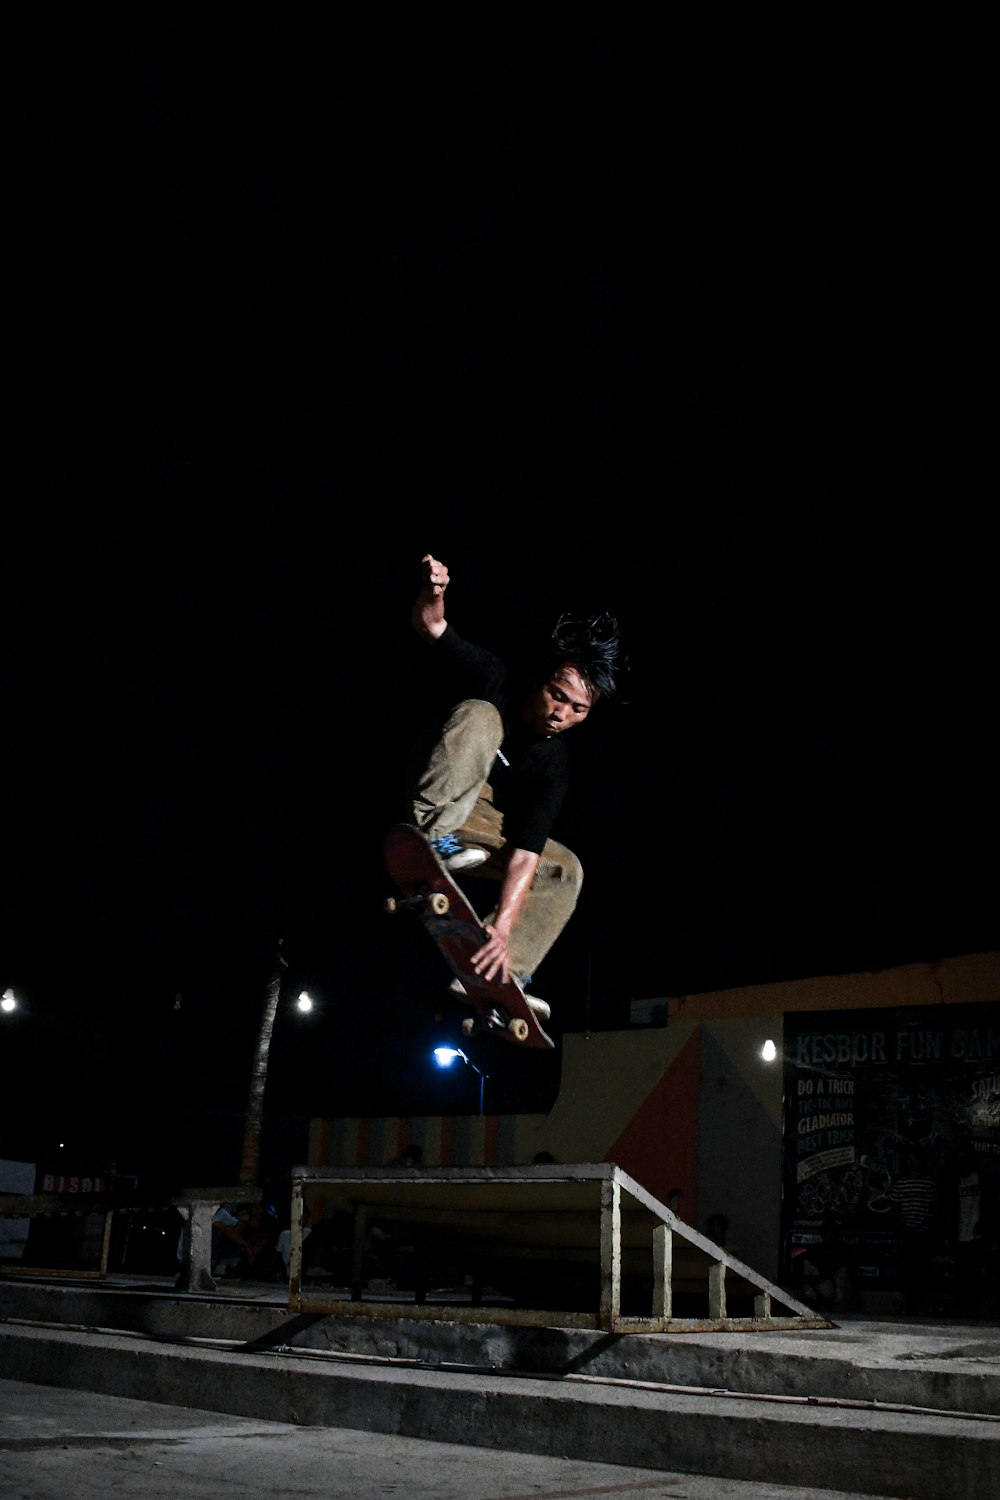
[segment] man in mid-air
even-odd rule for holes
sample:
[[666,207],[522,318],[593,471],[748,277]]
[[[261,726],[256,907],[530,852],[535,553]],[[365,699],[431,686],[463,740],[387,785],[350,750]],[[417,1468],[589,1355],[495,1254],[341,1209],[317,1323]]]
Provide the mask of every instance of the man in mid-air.
[[[472,870],[501,882],[496,906],[484,921],[488,939],[471,960],[477,973],[489,980],[514,978],[525,988],[575,910],[582,882],[581,861],[550,834],[568,789],[568,764],[562,735],[585,721],[598,701],[614,696],[622,649],[617,622],[607,613],[584,620],[562,615],[530,667],[519,674],[493,653],[463,639],[445,617],[445,595],[450,575],[444,563],[427,553],[422,559],[423,583],[412,608],[412,624],[419,635],[432,647],[436,664],[448,670],[455,691],[449,713],[415,752],[407,797],[409,819],[425,833],[449,873]],[[549,1005],[533,996],[525,996],[541,1019],[549,1016]]]

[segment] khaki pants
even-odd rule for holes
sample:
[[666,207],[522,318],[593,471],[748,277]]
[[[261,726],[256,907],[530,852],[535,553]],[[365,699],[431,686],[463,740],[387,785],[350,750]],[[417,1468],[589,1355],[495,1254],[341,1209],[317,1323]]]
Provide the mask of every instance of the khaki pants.
[[[475,876],[501,880],[506,869],[502,814],[493,805],[493,793],[487,779],[503,737],[502,721],[497,708],[483,700],[462,701],[451,713],[440,736],[421,758],[412,780],[408,801],[413,822],[431,839],[453,832],[462,842],[487,850],[488,861],[475,869]],[[511,938],[512,971],[521,981],[531,977],[567,923],[576,906],[584,876],[579,860],[568,848],[551,839],[545,843],[535,877]],[[495,915],[495,908],[483,920],[489,924]]]

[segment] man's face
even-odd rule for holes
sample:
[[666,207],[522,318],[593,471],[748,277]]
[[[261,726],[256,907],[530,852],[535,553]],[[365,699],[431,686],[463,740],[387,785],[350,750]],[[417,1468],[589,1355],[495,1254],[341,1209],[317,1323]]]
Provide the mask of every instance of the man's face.
[[546,738],[562,733],[583,721],[589,713],[596,696],[591,688],[587,686],[575,668],[567,666],[558,669],[552,676],[529,694],[522,707],[522,719],[535,733]]

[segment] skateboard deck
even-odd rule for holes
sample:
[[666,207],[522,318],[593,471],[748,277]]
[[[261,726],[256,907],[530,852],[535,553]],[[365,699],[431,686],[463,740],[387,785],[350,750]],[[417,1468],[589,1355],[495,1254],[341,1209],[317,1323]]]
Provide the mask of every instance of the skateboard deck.
[[486,1031],[524,1048],[552,1048],[554,1044],[527,1003],[522,989],[515,979],[503,983],[487,981],[473,970],[470,959],[488,938],[482,922],[463,891],[444,868],[424,834],[414,826],[399,823],[386,836],[384,848],[386,868],[402,895],[386,899],[386,910],[393,913],[405,909],[417,915],[451,969],[465,987],[466,995],[453,997],[457,1003],[467,1005],[475,1014],[462,1023],[465,1037]]

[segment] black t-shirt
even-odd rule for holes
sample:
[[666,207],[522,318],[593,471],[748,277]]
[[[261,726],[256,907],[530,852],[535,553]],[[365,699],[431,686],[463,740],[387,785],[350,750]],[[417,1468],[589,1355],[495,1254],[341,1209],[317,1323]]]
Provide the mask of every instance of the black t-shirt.
[[566,749],[559,736],[549,738],[533,733],[520,718],[520,708],[532,685],[526,674],[512,669],[494,653],[467,641],[450,625],[432,645],[440,667],[448,673],[452,705],[467,698],[483,699],[497,706],[504,723],[504,739],[488,779],[496,807],[504,814],[504,837],[509,845],[540,854],[568,791],[568,761]]

